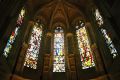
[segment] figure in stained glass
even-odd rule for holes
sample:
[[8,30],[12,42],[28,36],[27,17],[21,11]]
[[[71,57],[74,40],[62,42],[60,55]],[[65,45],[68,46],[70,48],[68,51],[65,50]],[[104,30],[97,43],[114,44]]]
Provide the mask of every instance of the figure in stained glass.
[[29,43],[30,46],[29,47],[27,51],[26,58],[25,59],[24,66],[25,66],[35,69],[37,68],[37,64],[38,56],[40,47],[42,32],[42,28],[40,27],[38,27],[38,23],[36,23],[33,28],[31,36]]
[[64,38],[63,29],[62,31],[61,27],[57,27],[59,28],[55,29],[54,40],[54,59],[53,68],[53,72],[65,72],[65,61],[64,48]]
[[90,45],[87,34],[85,27],[82,27],[77,30],[76,31],[78,41],[78,45],[80,53],[80,56],[82,64],[82,69],[86,69],[92,67],[96,66],[95,65],[92,53],[90,46]]

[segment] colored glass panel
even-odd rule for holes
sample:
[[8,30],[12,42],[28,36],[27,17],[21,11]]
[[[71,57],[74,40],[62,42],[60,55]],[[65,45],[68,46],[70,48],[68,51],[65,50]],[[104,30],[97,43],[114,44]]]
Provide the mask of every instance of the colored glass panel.
[[35,69],[37,68],[37,64],[38,56],[40,47],[42,32],[42,26],[40,27],[39,28],[37,22],[34,26],[33,30],[32,31],[31,37],[29,43],[29,47],[27,51],[26,58],[25,59],[24,66],[29,67]]
[[99,11],[98,10],[97,8],[95,12],[95,13],[97,24],[100,26],[104,23],[103,20],[102,16],[101,16]]
[[54,59],[53,68],[53,72],[65,72],[65,61],[64,48],[64,36],[63,31],[61,28],[60,30],[56,29],[55,31],[54,38]]
[[90,43],[89,42],[87,33],[85,27],[83,27],[81,28],[76,31],[78,42],[78,43],[80,54],[82,65],[82,69],[85,69],[95,66],[95,65],[92,53],[90,46]]
[[102,32],[104,37],[109,49],[110,49],[110,51],[114,59],[118,54],[117,53],[117,51],[114,46],[111,39],[108,35],[106,30],[105,29],[101,29],[101,33]]
[[8,57],[8,53],[9,55],[11,48],[12,50],[12,46],[15,40],[17,35],[18,35],[18,32],[22,23],[23,23],[23,20],[25,13],[24,7],[21,11],[17,20],[17,24],[16,22],[17,25],[15,29],[11,34],[8,40],[5,48],[4,51],[3,55],[6,57]]
[[[114,59],[118,54],[116,48],[115,48],[113,43],[111,39],[107,33],[107,30],[102,28],[100,29],[105,39],[107,45]],[[101,16],[99,11],[98,10],[97,8],[95,12],[95,17],[98,25],[99,25],[100,28],[101,26],[104,22],[102,16]]]

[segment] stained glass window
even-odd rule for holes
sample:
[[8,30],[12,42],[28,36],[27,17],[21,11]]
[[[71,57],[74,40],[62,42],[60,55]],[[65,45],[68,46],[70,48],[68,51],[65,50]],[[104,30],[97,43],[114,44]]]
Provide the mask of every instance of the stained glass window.
[[85,27],[81,27],[83,28],[80,28],[77,30],[76,31],[78,42],[78,43],[80,54],[82,65],[82,69],[85,69],[95,66],[95,65],[92,53],[90,46],[90,43],[89,42],[87,33]]
[[37,68],[37,64],[38,56],[40,47],[42,32],[42,26],[41,24],[39,28],[38,25],[38,23],[36,23],[33,28],[31,36],[29,43],[29,47],[27,51],[26,58],[25,59],[24,66],[29,67],[35,69]]
[[95,12],[95,13],[97,24],[100,26],[104,23],[103,20],[102,16],[101,16],[99,11],[98,10],[97,8]]
[[104,37],[109,49],[110,49],[110,51],[113,56],[114,59],[118,54],[117,53],[117,51],[114,46],[111,39],[108,35],[105,29],[101,29],[101,33],[102,32]]
[[8,40],[5,48],[4,51],[3,55],[6,57],[8,57],[8,53],[9,55],[11,48],[12,50],[12,46],[15,40],[17,35],[18,35],[18,30],[19,32],[20,27],[23,22],[24,17],[25,13],[25,9],[23,8],[21,11],[17,20],[17,23],[15,24],[17,24],[15,29],[11,34]]
[[111,39],[107,33],[107,30],[102,28],[101,25],[104,23],[102,16],[101,16],[99,11],[98,10],[97,8],[95,12],[95,17],[98,25],[100,26],[98,27],[101,27],[100,29],[105,39],[107,45],[110,50],[110,51],[113,56],[114,59],[118,54],[116,49],[115,48],[113,43]]
[[62,31],[61,27],[57,27],[56,31],[55,29],[54,40],[54,59],[53,68],[53,72],[65,72],[65,60],[64,47],[64,38],[63,29]]

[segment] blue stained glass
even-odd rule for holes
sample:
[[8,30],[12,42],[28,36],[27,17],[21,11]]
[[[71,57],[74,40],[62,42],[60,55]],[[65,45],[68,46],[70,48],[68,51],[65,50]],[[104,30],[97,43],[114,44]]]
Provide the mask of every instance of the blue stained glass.
[[64,37],[63,30],[59,28],[59,30],[56,29],[55,31],[54,38],[54,61],[53,68],[53,72],[65,72],[65,61],[64,48]]

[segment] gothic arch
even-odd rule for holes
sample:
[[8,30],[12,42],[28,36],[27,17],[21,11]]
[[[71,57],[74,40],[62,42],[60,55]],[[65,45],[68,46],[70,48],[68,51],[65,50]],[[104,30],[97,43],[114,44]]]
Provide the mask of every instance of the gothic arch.
[[77,18],[76,16],[72,22],[72,25],[75,26],[76,26],[76,23],[81,20],[85,22],[86,21],[85,18],[81,17],[82,16],[77,16]]
[[67,26],[63,23],[61,22],[57,22],[52,25],[52,29],[51,30],[53,31],[57,28],[55,27],[60,27],[64,30],[63,31],[67,30],[65,26]]
[[47,25],[46,22],[45,18],[42,16],[36,16],[34,19],[34,21],[39,23],[40,24],[44,25],[45,27]]

